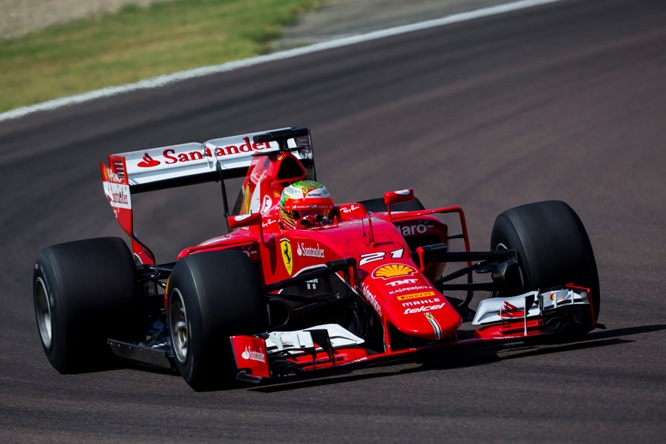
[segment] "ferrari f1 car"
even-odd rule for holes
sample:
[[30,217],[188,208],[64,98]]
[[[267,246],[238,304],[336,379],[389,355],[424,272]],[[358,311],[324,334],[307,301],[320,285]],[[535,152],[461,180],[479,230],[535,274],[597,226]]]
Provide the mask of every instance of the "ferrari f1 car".
[[[51,246],[40,251],[34,267],[34,303],[39,334],[47,359],[61,373],[79,372],[127,359],[177,370],[195,391],[228,387],[242,381],[257,382],[409,359],[434,351],[495,341],[565,340],[595,329],[600,306],[598,275],[591,245],[581,220],[566,203],[555,201],[532,203],[505,211],[496,218],[488,251],[471,251],[464,211],[456,206],[425,209],[411,189],[386,192],[382,198],[334,205],[326,218],[297,217],[289,228],[279,220],[284,189],[298,181],[316,181],[313,145],[308,128],[281,129],[112,155],[101,166],[104,192],[122,229],[129,236],[131,248],[120,238],[87,239]],[[211,181],[220,181],[228,233],[182,250],[174,262],[158,263],[150,248],[140,241],[134,230],[132,197],[138,193]],[[236,204],[230,209],[227,197],[227,179],[244,178]],[[475,303],[477,293],[487,296]]]

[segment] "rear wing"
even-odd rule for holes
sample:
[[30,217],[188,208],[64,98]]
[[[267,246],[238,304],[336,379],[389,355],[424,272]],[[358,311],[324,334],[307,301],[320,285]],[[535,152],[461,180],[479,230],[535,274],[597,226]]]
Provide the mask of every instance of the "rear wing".
[[109,165],[101,164],[103,176],[105,168],[110,173],[107,177],[117,176],[129,186],[132,194],[186,185],[240,177],[244,177],[253,156],[278,151],[294,151],[294,155],[302,161],[312,160],[312,146],[310,133],[307,128],[284,128],[273,130],[213,139],[203,143],[193,142],[109,155]]
[[309,129],[290,127],[213,139],[203,143],[193,142],[108,155],[108,164],[100,163],[104,192],[123,230],[131,237],[134,253],[139,263],[155,264],[154,256],[146,246],[140,243],[133,230],[132,195],[139,193],[200,183],[218,181],[222,183],[225,214],[229,214],[224,180],[245,176],[254,156],[268,154],[281,151],[290,151],[299,159],[311,176],[315,176],[314,158],[311,137]]

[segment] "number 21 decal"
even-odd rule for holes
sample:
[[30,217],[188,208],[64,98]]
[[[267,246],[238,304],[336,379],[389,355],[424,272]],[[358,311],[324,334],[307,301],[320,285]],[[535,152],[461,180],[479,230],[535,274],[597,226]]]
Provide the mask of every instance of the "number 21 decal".
[[384,259],[387,253],[389,254],[391,258],[401,258],[405,250],[401,248],[390,252],[382,252],[369,253],[360,255],[360,260],[358,265],[362,266],[368,263]]

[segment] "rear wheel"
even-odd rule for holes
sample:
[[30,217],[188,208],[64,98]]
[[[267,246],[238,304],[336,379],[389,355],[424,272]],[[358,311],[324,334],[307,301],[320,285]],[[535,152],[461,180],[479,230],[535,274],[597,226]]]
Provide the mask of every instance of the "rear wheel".
[[112,354],[107,343],[107,338],[126,339],[133,334],[137,297],[135,274],[136,269],[131,253],[121,238],[98,238],[59,244],[43,249],[38,255],[33,272],[33,291],[36,319],[41,342],[47,358],[55,369],[62,373],[70,373],[107,368],[112,362]]
[[599,280],[593,250],[584,226],[572,208],[563,201],[546,201],[524,205],[505,211],[496,218],[491,237],[491,250],[507,249],[517,251],[519,273],[506,277],[510,280],[509,285],[513,290],[526,291],[541,289],[572,283],[591,289],[595,320],[598,316],[600,305]]
[[264,332],[269,328],[267,303],[257,270],[244,253],[236,250],[225,250],[190,255],[180,260],[175,266],[168,283],[169,328],[177,366],[182,376],[193,389],[200,391],[220,389],[233,385],[234,367],[229,336]]

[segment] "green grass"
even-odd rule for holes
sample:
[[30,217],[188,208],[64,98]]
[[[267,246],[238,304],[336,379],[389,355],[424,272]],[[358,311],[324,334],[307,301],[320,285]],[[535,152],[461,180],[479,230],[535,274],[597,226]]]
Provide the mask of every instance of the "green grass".
[[107,86],[124,84],[160,75],[201,66],[217,64],[265,53],[271,49],[271,41],[280,36],[284,29],[295,21],[299,14],[323,4],[326,0],[172,0],[152,5],[147,8],[127,7],[117,13],[92,20],[81,20],[64,25],[54,26],[24,37],[0,41],[0,112],[60,97],[89,91]]

